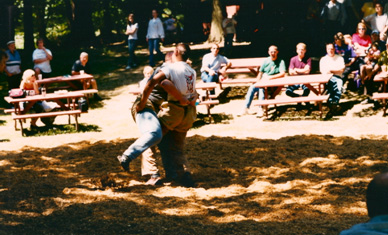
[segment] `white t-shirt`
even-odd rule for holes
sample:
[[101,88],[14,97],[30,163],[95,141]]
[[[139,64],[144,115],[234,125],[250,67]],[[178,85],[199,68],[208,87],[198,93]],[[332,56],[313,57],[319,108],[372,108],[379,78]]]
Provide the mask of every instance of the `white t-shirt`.
[[382,32],[386,25],[387,27],[388,23],[388,17],[385,13],[380,16],[379,16],[376,14],[372,14],[364,18],[365,21],[369,23],[372,29],[373,30],[377,30],[380,32]]
[[[42,72],[46,73],[50,73],[52,72],[49,59],[45,61],[34,65],[34,68],[39,68]],[[42,49],[35,49],[32,56],[33,60],[33,61],[38,59],[42,59],[46,58],[46,54],[44,50]],[[47,53],[51,55],[52,55],[51,51],[48,49],[46,49]]]
[[[168,65],[162,68],[161,69],[161,70],[165,75],[167,79],[171,80],[179,92],[188,99],[190,99],[194,96],[196,92],[195,87],[196,78],[196,74],[195,70],[190,67],[186,62],[180,61],[181,62],[176,62]],[[169,95],[168,96],[168,100],[172,100],[176,101],[176,99]]]
[[204,68],[208,68],[214,70],[212,71],[218,72],[221,67],[222,64],[227,64],[229,61],[226,57],[219,54],[216,55],[218,56],[215,56],[211,53],[207,53],[209,54],[205,54],[202,60],[202,63],[201,72],[205,71]]
[[[135,29],[139,29],[138,28],[138,23],[134,23],[136,24],[128,25],[127,26],[127,30],[131,30],[131,31]],[[137,30],[135,32],[135,33],[128,35],[128,40],[132,39],[136,40],[138,39],[137,34]]]
[[[323,57],[322,57],[319,64],[320,68],[320,72],[323,74],[329,74],[331,70],[341,70],[345,68],[345,65],[343,57],[338,55],[334,55],[333,58],[327,55]],[[342,73],[338,73],[336,74],[333,75],[342,76]]]

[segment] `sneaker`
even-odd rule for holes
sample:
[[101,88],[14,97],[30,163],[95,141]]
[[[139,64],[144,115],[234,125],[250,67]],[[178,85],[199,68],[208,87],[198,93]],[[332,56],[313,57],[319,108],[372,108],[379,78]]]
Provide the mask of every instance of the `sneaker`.
[[128,67],[127,65],[125,69],[127,70],[132,68],[132,67],[128,65]]
[[244,108],[241,112],[236,115],[238,116],[242,116],[250,114],[249,113],[249,109],[248,108]]
[[149,185],[160,185],[162,183],[161,179],[159,175],[152,175],[149,180],[144,184]]
[[257,117],[261,118],[262,116],[263,118],[264,112],[262,108],[259,108],[257,113],[256,116]]
[[188,187],[195,187],[195,183],[194,180],[193,180],[190,172],[185,172],[182,177],[181,176],[180,183],[183,185],[181,186]]
[[117,158],[119,161],[124,171],[129,172],[130,168],[129,169],[129,164],[131,160],[125,155],[124,154],[122,155],[117,156]]

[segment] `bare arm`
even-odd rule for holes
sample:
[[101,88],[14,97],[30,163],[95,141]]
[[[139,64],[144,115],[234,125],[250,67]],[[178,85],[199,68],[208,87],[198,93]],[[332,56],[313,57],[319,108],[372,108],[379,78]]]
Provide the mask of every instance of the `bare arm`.
[[163,89],[168,93],[171,95],[180,102],[181,105],[188,105],[190,102],[177,90],[175,86],[170,80],[164,79],[160,84]]
[[289,69],[289,74],[292,75],[306,75],[310,73],[311,69],[309,65],[307,65],[303,68],[297,68]]

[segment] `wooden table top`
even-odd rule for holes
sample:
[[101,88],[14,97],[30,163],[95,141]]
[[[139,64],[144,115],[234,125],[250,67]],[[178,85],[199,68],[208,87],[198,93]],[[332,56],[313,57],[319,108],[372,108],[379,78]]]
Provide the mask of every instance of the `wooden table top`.
[[59,93],[48,93],[45,95],[40,95],[42,94],[31,96],[27,96],[24,98],[20,98],[4,97],[4,98],[8,103],[25,102],[32,101],[51,100],[58,99],[73,98],[77,98],[82,97],[85,95],[83,93],[75,91],[71,91],[73,92]]
[[255,84],[255,87],[275,87],[289,85],[303,84],[322,83],[327,83],[330,79],[332,76],[332,74],[314,74],[312,75],[308,75],[292,76],[288,76],[281,78],[269,80],[261,80]]
[[92,75],[88,74],[84,74],[80,75],[64,76],[59,76],[50,78],[46,78],[41,80],[37,80],[37,83],[40,84],[48,83],[61,82],[72,81],[77,80],[88,79],[92,79],[93,77]]

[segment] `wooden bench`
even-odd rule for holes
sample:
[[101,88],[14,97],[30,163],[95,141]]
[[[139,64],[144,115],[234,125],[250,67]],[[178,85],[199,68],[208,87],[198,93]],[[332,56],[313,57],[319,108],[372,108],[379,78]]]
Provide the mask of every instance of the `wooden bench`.
[[[81,110],[77,109],[79,110],[70,110],[51,112],[36,113],[30,114],[24,114],[18,115],[14,113],[12,113],[12,117],[15,121],[19,119],[20,127],[22,135],[24,134],[23,129],[23,122],[25,119],[36,118],[54,117],[55,116],[69,115],[69,125],[70,123],[70,116],[73,115],[74,115],[75,120],[76,124],[76,129],[78,132],[79,128],[78,121],[78,117],[81,113]],[[16,125],[15,128],[16,130]]]
[[317,96],[313,96],[299,97],[292,98],[294,97],[284,97],[276,99],[271,99],[254,101],[254,105],[257,106],[264,106],[265,110],[265,114],[268,119],[268,106],[271,105],[286,104],[295,103],[310,102],[314,102],[318,103],[320,113],[320,117],[321,119],[323,115],[322,108],[322,102],[326,101],[329,97],[329,95],[321,95]]
[[380,100],[380,98],[383,102],[383,116],[386,116],[386,99],[388,99],[388,93],[386,92],[382,92],[384,93],[373,93],[372,98],[374,100]]
[[206,101],[202,101],[197,104],[200,105],[206,105],[207,110],[207,114],[210,120],[211,120],[211,114],[210,110],[212,105],[216,105],[219,104],[219,100],[204,100]]

